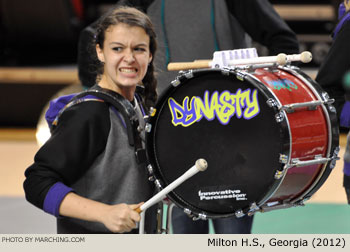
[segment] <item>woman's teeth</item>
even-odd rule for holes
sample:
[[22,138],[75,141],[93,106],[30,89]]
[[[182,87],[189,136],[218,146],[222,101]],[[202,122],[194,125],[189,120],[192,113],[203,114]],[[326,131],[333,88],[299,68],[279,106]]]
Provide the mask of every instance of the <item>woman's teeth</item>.
[[123,68],[119,70],[122,72],[129,73],[135,73],[136,71],[136,69],[127,69]]

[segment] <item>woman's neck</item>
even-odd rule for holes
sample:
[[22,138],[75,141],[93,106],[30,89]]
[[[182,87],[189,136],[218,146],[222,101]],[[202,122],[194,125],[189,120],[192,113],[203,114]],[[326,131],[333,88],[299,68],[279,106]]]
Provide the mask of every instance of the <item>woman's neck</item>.
[[106,78],[106,76],[102,76],[102,77],[98,84],[100,87],[111,90],[118,93],[130,101],[131,101],[134,99],[134,95],[136,88],[136,86],[127,87],[119,86],[113,82],[113,81]]

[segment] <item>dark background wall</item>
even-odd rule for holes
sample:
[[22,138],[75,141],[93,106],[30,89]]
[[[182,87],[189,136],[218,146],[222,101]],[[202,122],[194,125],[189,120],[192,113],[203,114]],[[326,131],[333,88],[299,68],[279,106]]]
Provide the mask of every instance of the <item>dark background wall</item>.
[[[71,84],[79,84],[78,78],[73,78],[71,82],[61,81],[58,77],[56,82],[51,80],[49,84],[37,83],[34,78],[32,82],[8,81],[1,77],[1,71],[7,68],[14,68],[21,69],[30,67],[55,69],[60,68],[76,69],[77,59],[77,49],[79,34],[82,29],[94,21],[104,12],[118,1],[113,0],[0,0],[0,123],[0,127],[35,127],[44,106],[57,91]],[[331,41],[330,35],[336,23],[337,10],[340,0],[269,0],[280,14],[297,34],[300,44],[301,50],[308,50],[312,52],[314,59],[310,66],[317,69],[328,51]],[[264,55],[264,48],[256,44],[260,55]],[[307,9],[307,13],[300,11]],[[314,11],[319,10],[318,14]]]
[[[79,85],[78,78],[66,78],[62,81],[61,75],[69,74],[76,69],[78,40],[80,31],[99,17],[108,8],[118,2],[115,0],[0,0],[0,127],[35,127],[46,103],[60,90],[70,85]],[[31,69],[35,69],[35,76],[30,80],[22,81],[20,71],[25,70],[30,74]],[[45,70],[58,71],[50,76],[46,76]],[[19,70],[18,76],[12,72],[15,68]],[[6,73],[11,69],[11,74]],[[47,83],[44,82],[47,77]]]

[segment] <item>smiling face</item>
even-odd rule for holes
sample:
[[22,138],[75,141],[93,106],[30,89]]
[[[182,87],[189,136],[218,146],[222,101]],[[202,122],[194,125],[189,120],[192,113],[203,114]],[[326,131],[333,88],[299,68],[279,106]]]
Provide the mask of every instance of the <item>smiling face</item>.
[[105,31],[105,38],[102,49],[98,43],[96,46],[97,55],[99,60],[104,63],[104,71],[100,82],[98,83],[101,87],[113,90],[119,93],[128,99],[132,101],[134,93],[137,84],[141,83],[147,71],[148,64],[152,61],[152,56],[149,49],[150,39],[143,28],[136,26],[131,26],[121,23],[110,27]]

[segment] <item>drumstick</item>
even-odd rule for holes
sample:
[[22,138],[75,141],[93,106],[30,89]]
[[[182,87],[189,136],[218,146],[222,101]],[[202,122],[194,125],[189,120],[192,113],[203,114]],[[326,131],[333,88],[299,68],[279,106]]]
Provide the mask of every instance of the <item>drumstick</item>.
[[135,210],[136,212],[140,213],[156,203],[162,200],[169,192],[173,190],[182,183],[200,171],[204,171],[206,170],[208,165],[205,159],[198,159],[195,164],[194,166],[193,166],[182,175],[171,183],[169,185],[159,192],[146,202]]
[[[243,65],[261,64],[268,63],[277,63],[280,65],[284,65],[288,62],[295,61],[300,61],[304,63],[309,63],[312,59],[312,55],[309,51],[305,51],[300,54],[287,55],[283,53],[281,53],[276,56],[254,57],[256,58],[243,59],[231,60],[228,62],[228,66]],[[208,68],[212,67],[212,60],[198,60],[191,62],[184,62],[168,63],[168,71],[174,71],[194,69],[203,68]]]

